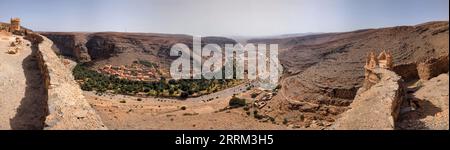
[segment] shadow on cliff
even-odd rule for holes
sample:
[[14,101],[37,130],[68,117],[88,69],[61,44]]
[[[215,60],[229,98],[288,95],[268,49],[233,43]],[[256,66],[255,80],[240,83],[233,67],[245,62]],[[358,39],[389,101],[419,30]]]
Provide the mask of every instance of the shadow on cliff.
[[16,115],[10,121],[10,125],[13,130],[38,130],[44,128],[44,122],[47,115],[47,91],[44,86],[42,75],[39,68],[37,59],[35,58],[35,54],[37,51],[37,46],[33,44],[32,49],[32,53],[23,60],[22,65],[26,79],[26,86],[24,98],[21,100],[21,104],[17,109]]

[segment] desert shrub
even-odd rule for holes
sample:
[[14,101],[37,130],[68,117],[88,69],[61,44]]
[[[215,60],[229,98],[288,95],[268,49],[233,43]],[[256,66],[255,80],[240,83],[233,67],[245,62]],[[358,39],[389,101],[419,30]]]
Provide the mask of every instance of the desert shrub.
[[289,122],[287,118],[284,118],[282,123],[285,125]]
[[241,107],[246,105],[246,100],[244,99],[238,98],[233,96],[230,100],[229,102],[229,106],[234,107]]
[[263,115],[255,114],[254,113],[254,117],[259,120],[264,118],[264,116]]
[[183,113],[183,116],[191,116],[198,115],[200,113]]
[[251,98],[255,98],[260,94],[258,93],[252,93],[251,96]]
[[182,110],[186,110],[188,108],[186,106],[182,106],[180,109]]
[[281,89],[283,87],[281,85],[277,85],[275,89]]
[[189,94],[188,92],[183,91],[182,93],[181,91],[180,98],[180,99],[184,99],[188,98]]
[[133,62],[141,64],[147,67],[158,67],[158,65],[154,63],[144,60],[138,60]]
[[273,124],[275,122],[275,118],[269,116],[269,122],[270,120]]
[[303,114],[299,114],[301,115],[299,117],[301,121],[304,121],[305,118]]
[[168,83],[171,84],[177,84],[177,81],[173,79],[170,79]]
[[250,108],[246,106],[246,107],[243,108],[243,110],[248,111],[250,110]]
[[255,116],[258,115],[258,111],[256,110],[254,110],[253,113]]

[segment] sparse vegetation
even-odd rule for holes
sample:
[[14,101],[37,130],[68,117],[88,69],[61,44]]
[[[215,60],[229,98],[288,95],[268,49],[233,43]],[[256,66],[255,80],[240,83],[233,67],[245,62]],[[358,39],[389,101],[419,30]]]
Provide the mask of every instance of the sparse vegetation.
[[300,120],[303,121],[304,121],[305,118],[303,114],[300,115]]
[[229,106],[234,107],[239,107],[246,106],[246,101],[247,100],[243,99],[233,96],[230,100],[229,102]]
[[89,91],[95,91],[99,93],[104,93],[108,91],[115,94],[132,95],[141,94],[149,96],[176,97],[183,99],[187,98],[191,96],[199,96],[212,93],[227,88],[240,84],[239,80],[230,79],[218,80],[220,79],[210,80],[203,79],[197,80],[190,80],[186,79],[178,80],[167,80],[164,78],[162,78],[158,81],[136,81],[118,78],[117,76],[103,74],[96,71],[90,69],[84,64],[78,64],[73,70],[73,74],[75,78],[80,84],[82,90]]
[[242,109],[245,111],[249,111],[251,109],[247,106],[246,106]]
[[264,116],[263,115],[255,114],[254,113],[254,117],[259,120],[264,118]]
[[273,123],[275,123],[275,118],[274,118],[270,116],[267,118],[269,118],[269,122],[270,121]]
[[283,87],[281,85],[277,85],[275,89],[281,89]]
[[264,115],[260,115],[258,112],[258,110],[254,110],[253,113],[254,118],[260,120],[266,118],[266,116]]
[[251,96],[251,98],[255,98],[260,94],[258,93],[252,93]]
[[200,113],[184,113],[183,116],[191,116],[198,115]]
[[288,121],[288,119],[286,118],[284,118],[282,123],[285,125],[287,125]]

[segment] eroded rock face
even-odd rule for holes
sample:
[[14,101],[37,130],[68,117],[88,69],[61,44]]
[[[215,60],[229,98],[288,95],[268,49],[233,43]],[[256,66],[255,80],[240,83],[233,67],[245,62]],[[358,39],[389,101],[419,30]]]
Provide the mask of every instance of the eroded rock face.
[[86,62],[91,61],[91,58],[88,53],[87,47],[85,46],[86,40],[86,34],[82,33],[65,34],[61,33],[47,34],[43,33],[43,35],[47,37],[53,41],[54,42],[57,49],[54,49],[56,53],[65,56],[71,57],[81,62]]
[[[168,67],[173,60],[178,57],[172,57],[169,55],[170,49],[175,43],[182,43],[188,45],[188,47],[192,48],[192,36],[185,35],[167,34],[139,33],[130,33],[108,32],[93,33],[51,32],[40,33],[53,41],[59,50],[54,49],[62,55],[75,58],[78,62],[95,62],[93,63],[104,65],[103,63],[107,62],[114,65],[128,64],[137,59],[142,59],[160,63],[164,67]],[[213,43],[223,47],[226,44],[234,44],[237,42],[229,38],[218,37],[202,37],[202,45]]]
[[330,129],[345,130],[391,130],[395,129],[395,123],[398,118],[401,103],[403,102],[405,95],[402,78],[393,72],[382,68],[377,68],[372,71],[379,79],[378,83],[372,86],[368,89],[364,91],[362,87],[350,106],[350,110],[343,113]]
[[447,56],[442,56],[438,58],[432,58],[418,64],[417,67],[418,74],[421,80],[428,80],[441,74],[450,71],[448,70],[449,66],[449,57]]
[[46,117],[45,122],[46,127],[43,129],[58,130],[66,129],[71,130],[77,130],[81,129],[85,130],[100,129],[107,129],[95,111],[85,99],[79,86],[75,81],[69,69],[64,65],[53,51],[52,47],[54,43],[45,37],[43,42],[39,44],[36,50],[36,57],[39,63],[39,67],[43,76],[48,95],[47,105],[48,103],[48,111],[49,115]]

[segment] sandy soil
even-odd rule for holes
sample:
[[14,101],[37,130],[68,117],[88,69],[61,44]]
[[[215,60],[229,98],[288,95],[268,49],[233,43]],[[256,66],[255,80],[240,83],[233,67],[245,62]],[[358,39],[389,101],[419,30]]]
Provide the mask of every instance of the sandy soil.
[[210,129],[240,129],[245,130],[249,129],[258,130],[281,129],[288,129],[286,126],[274,124],[269,121],[260,121],[251,116],[247,115],[243,108],[237,108],[226,110],[221,110],[227,106],[231,96],[223,96],[210,101],[192,100],[175,100],[152,98],[141,98],[119,95],[110,95],[98,96],[91,92],[85,92],[84,94],[88,101],[96,110],[109,129],[154,129],[173,130]]
[[37,62],[31,55],[32,51],[30,46],[26,46],[30,43],[24,40],[23,49],[16,54],[7,54],[9,43],[16,39],[12,36],[0,36],[0,94],[1,92],[0,101],[0,129],[43,129],[43,120],[45,116],[44,106],[45,100],[45,91],[41,83],[41,78],[37,64]]

